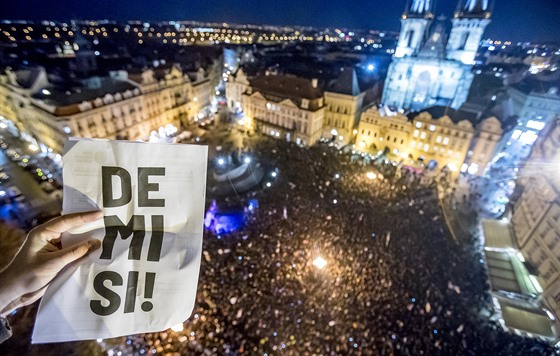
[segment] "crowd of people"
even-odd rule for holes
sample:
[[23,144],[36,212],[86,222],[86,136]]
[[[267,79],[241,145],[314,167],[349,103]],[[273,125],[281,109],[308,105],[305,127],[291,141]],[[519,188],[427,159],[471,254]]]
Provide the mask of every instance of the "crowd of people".
[[[354,163],[349,157],[325,145],[305,149],[282,141],[265,140],[253,151],[255,158],[277,167],[278,174],[272,185],[234,198],[237,199],[259,198],[260,208],[250,216],[241,230],[227,235],[205,233],[196,305],[192,315],[180,329],[99,341],[110,356],[128,354],[261,354],[325,355],[330,354],[408,355],[547,355],[553,350],[543,342],[506,332],[488,317],[493,311],[482,256],[472,246],[454,241],[451,237],[439,207],[435,183],[413,172],[383,162],[366,166]],[[327,262],[322,269],[312,263],[319,256]]]

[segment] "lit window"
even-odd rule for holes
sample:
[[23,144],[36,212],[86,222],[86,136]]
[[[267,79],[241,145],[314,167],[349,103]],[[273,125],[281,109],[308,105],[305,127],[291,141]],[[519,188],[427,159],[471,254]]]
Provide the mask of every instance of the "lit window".
[[411,141],[410,146],[414,147],[416,145],[416,141]]
[[448,144],[449,140],[448,136],[447,138],[446,136],[443,140],[443,144],[446,145]]
[[442,139],[442,137],[438,135],[436,139],[436,143],[441,143]]
[[425,131],[424,133],[423,131],[420,135],[421,140],[422,139],[425,139],[426,135]]
[[542,130],[544,128],[545,124],[544,122],[532,120],[529,120],[526,125],[527,128],[538,130]]
[[429,128],[429,130],[433,132],[434,130],[435,132],[436,126],[434,125],[430,125]]
[[512,139],[519,139],[519,138],[522,133],[522,131],[520,130],[514,130],[513,134],[512,135]]
[[423,150],[426,152],[429,150],[429,144],[424,144]]
[[521,135],[519,139],[520,142],[527,145],[531,145],[534,143],[538,136],[535,132],[531,131],[527,131],[522,134]]
[[418,137],[419,133],[419,131],[418,130],[414,130],[414,134],[413,135],[414,137]]
[[417,144],[417,148],[419,149],[422,148],[422,142],[418,142]]
[[416,122],[415,126],[417,127],[415,128],[421,128],[422,127],[422,123],[420,122]]

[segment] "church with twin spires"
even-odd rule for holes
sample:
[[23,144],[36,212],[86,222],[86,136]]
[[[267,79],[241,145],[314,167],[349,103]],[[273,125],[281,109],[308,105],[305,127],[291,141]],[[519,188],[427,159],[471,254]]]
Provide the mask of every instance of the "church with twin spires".
[[418,111],[431,106],[447,106],[457,109],[465,102],[473,79],[472,67],[485,28],[490,23],[491,11],[490,0],[460,0],[451,22],[451,30],[447,31],[448,22],[443,18],[434,18],[434,0],[410,0],[401,18],[401,29],[395,53],[387,75],[382,100],[383,105],[405,110]]

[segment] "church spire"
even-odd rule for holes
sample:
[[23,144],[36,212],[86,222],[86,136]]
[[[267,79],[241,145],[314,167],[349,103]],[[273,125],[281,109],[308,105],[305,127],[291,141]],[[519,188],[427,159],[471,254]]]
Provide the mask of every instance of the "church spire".
[[409,17],[413,17],[420,18],[422,17],[427,18],[433,18],[433,6],[434,0],[409,0],[406,7],[402,17],[405,19]]
[[464,18],[490,18],[491,14],[492,0],[459,0],[455,13],[454,17],[457,18],[461,17]]

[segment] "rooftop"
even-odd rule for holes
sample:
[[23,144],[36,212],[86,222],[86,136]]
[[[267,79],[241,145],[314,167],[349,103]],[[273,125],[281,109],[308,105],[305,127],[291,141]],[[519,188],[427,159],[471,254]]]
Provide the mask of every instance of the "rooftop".
[[71,87],[51,86],[46,87],[34,95],[34,98],[41,100],[49,105],[58,107],[79,104],[85,101],[91,101],[97,98],[102,98],[108,94],[112,95],[134,89],[137,87],[128,82],[116,80],[108,77],[104,77],[102,78],[95,78],[96,83],[89,85],[75,86]]

